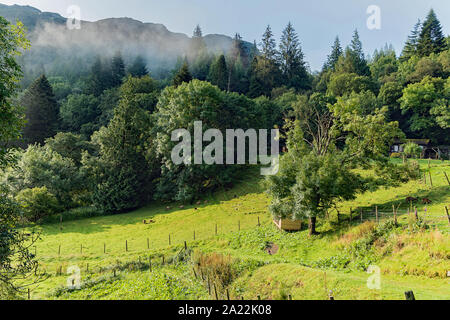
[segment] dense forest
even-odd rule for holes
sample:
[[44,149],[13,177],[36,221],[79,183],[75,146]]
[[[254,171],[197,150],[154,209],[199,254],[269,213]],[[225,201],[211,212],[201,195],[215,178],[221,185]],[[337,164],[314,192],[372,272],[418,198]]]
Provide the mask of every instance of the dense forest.
[[[44,73],[21,93],[17,101],[24,109],[26,122],[21,139],[14,143],[24,149],[16,152],[17,165],[7,170],[1,179],[15,197],[29,203],[30,220],[37,221],[46,215],[77,207],[94,206],[105,212],[122,212],[139,207],[152,200],[194,201],[202,193],[233,184],[233,178],[239,169],[234,166],[174,166],[170,161],[170,153],[174,145],[170,140],[170,132],[179,128],[191,129],[195,120],[203,121],[205,128],[230,128],[287,129],[294,122],[308,122],[319,114],[319,118],[334,109],[335,122],[341,121],[343,139],[360,130],[372,130],[363,125],[359,128],[343,128],[358,115],[362,122],[379,117],[383,118],[386,126],[398,126],[404,133],[394,131],[379,140],[387,144],[395,138],[427,138],[437,145],[450,144],[449,75],[450,58],[449,39],[444,37],[440,23],[434,12],[430,11],[423,23],[418,23],[411,33],[399,58],[390,45],[376,51],[369,59],[365,56],[362,43],[356,30],[350,44],[344,48],[337,36],[321,72],[312,74],[304,57],[298,36],[292,24],[288,23],[277,46],[269,25],[265,30],[260,43],[248,51],[240,36],[236,34],[229,52],[215,55],[207,50],[199,25],[195,28],[190,48],[195,55],[181,57],[171,76],[163,80],[154,80],[144,58],[137,55],[132,63],[127,65],[119,52],[112,56],[98,56],[86,76],[78,77],[69,73],[48,77]],[[335,147],[343,149],[341,140],[335,142]],[[303,128],[322,125],[306,123]],[[388,150],[379,148],[384,156],[388,156]],[[370,144],[367,135],[364,142],[366,147]],[[360,153],[368,158],[369,150]],[[309,133],[314,141],[314,132]]]
[[[309,220],[309,235],[316,235],[316,220],[328,214],[338,201],[352,200],[360,193],[416,178],[420,171],[417,163],[392,164],[388,158],[400,156],[389,152],[394,140],[429,139],[436,147],[450,145],[450,37],[444,35],[436,13],[432,10],[414,26],[400,56],[388,44],[367,57],[357,29],[350,44],[345,47],[337,36],[320,72],[312,73],[304,56],[299,37],[292,23],[288,23],[277,43],[270,26],[266,27],[259,44],[250,45],[236,32],[229,49],[219,52],[210,50],[200,27],[196,26],[186,55],[179,56],[175,68],[155,77],[146,56],[137,53],[131,58],[118,51],[80,60],[69,68],[47,74],[37,66],[28,74],[29,60],[18,57],[30,47],[23,24],[12,25],[1,17],[0,24],[2,52],[0,105],[2,109],[0,158],[1,214],[9,218],[14,210],[21,211],[19,222],[36,223],[59,213],[81,208],[90,214],[118,214],[142,207],[154,201],[193,204],[205,194],[232,187],[246,165],[173,165],[171,154],[175,144],[170,134],[181,127],[193,132],[194,121],[202,121],[204,129],[280,129],[283,151],[279,175],[268,177],[266,183],[271,199],[270,211],[276,217]],[[18,245],[25,265],[19,274],[30,272],[36,267],[27,248],[20,247],[24,240],[7,227],[8,248]],[[377,177],[367,177],[355,172],[355,168],[374,169]],[[441,159],[448,158],[449,154],[439,153]],[[1,253],[8,258],[13,252]]]

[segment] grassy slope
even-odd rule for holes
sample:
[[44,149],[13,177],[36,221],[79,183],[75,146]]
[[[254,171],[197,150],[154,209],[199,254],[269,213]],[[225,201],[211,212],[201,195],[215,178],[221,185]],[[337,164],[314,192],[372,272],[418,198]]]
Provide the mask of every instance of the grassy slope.
[[[449,244],[448,223],[443,206],[450,205],[450,189],[442,173],[444,169],[450,175],[450,163],[432,162],[432,169],[434,189],[418,181],[409,183],[400,187],[362,195],[350,203],[342,203],[340,213],[348,213],[351,207],[355,210],[366,208],[366,219],[371,208],[377,205],[381,212],[392,212],[392,204],[403,203],[400,212],[405,214],[408,206],[403,201],[408,196],[429,197],[434,203],[428,206],[428,222],[440,230],[440,237],[430,233],[408,236],[407,231],[400,234],[402,245],[379,262],[383,274],[381,291],[368,290],[366,284],[368,275],[360,271],[328,270],[325,290],[324,270],[305,267],[323,259],[342,254],[342,241],[358,227],[360,221],[353,221],[353,225],[320,224],[322,236],[308,240],[306,231],[295,233],[281,233],[274,228],[267,210],[268,198],[262,191],[256,178],[248,178],[231,191],[219,193],[209,198],[206,204],[167,211],[164,205],[154,205],[128,214],[88,219],[63,223],[61,231],[60,224],[41,226],[43,237],[37,245],[37,255],[43,266],[52,276],[33,292],[33,298],[46,298],[49,291],[66,283],[66,276],[55,276],[56,269],[62,267],[64,273],[68,266],[77,265],[83,270],[83,280],[87,277],[86,267],[88,263],[91,271],[114,264],[117,260],[129,261],[150,255],[159,259],[161,254],[171,255],[184,246],[184,242],[203,251],[211,251],[226,253],[243,260],[254,260],[268,265],[243,274],[233,285],[232,295],[255,299],[258,294],[265,298],[279,299],[290,293],[296,299],[326,298],[326,290],[333,290],[337,299],[402,299],[405,289],[414,289],[419,299],[449,299],[448,282],[442,275],[450,268],[448,260]],[[126,299],[155,298],[156,293],[138,289],[143,284],[156,282],[146,273],[123,273],[120,279],[109,285],[101,284],[74,294],[65,294],[62,298]],[[191,294],[186,296],[173,295],[168,298],[206,298],[208,293],[194,285]],[[182,272],[167,270],[168,274],[172,275],[181,285],[185,280],[195,282],[186,270]],[[263,249],[267,240],[281,246],[278,255],[269,256]],[[145,219],[154,219],[156,223],[148,226],[141,222]],[[419,204],[417,209],[423,214],[425,207]],[[125,241],[128,241],[129,252],[125,252]],[[150,239],[151,249],[147,250],[147,239]],[[406,225],[407,217],[403,216],[400,220]],[[257,228],[258,216],[262,226]],[[107,253],[102,252],[106,243]],[[219,235],[215,235],[216,223]],[[61,244],[61,256],[57,254]],[[169,233],[172,237],[169,247]],[[79,251],[83,244],[83,254]],[[123,292],[119,297],[116,292]]]

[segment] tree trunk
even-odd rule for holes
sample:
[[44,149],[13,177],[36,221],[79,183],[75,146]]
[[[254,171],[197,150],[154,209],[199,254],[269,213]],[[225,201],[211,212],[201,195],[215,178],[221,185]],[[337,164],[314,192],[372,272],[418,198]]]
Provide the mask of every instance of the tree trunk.
[[309,220],[309,234],[310,236],[314,235],[318,235],[318,232],[316,230],[316,224],[317,218],[315,217],[310,217]]

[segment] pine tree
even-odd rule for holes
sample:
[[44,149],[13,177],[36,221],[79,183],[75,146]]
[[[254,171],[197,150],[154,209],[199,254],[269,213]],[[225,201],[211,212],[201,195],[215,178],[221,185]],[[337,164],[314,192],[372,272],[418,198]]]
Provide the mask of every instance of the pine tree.
[[421,27],[422,25],[420,20],[418,20],[410,34],[406,42],[400,58],[401,61],[406,61],[410,59],[413,55],[417,54],[418,46],[419,36],[421,32]]
[[28,89],[23,97],[21,102],[25,109],[25,117],[27,122],[23,132],[24,141],[28,144],[32,144],[36,143],[43,144],[46,139],[54,136],[58,127],[59,114],[59,110],[57,102],[51,86],[45,75],[41,75]]
[[429,13],[422,26],[422,28],[418,42],[418,52],[420,56],[427,56],[433,53],[439,53],[447,49],[446,39],[443,34],[441,24],[432,8]]
[[349,52],[351,53],[356,72],[360,75],[365,76],[366,76],[370,75],[370,70],[367,64],[363,50],[361,41],[357,30],[355,30],[354,33],[353,38],[350,45]]
[[298,36],[290,21],[287,26],[283,31],[279,48],[279,64],[281,67],[282,74],[288,87],[292,87],[296,89],[305,88],[307,87],[307,83],[308,77],[305,65],[303,53],[299,43]]
[[323,69],[325,70],[332,69],[330,70],[335,70],[336,63],[337,63],[339,59],[343,54],[343,50],[340,43],[339,37],[337,36],[333,45],[331,53],[328,57]]
[[232,44],[228,59],[228,78],[227,91],[239,91],[240,83],[241,79],[244,74],[243,70],[248,68],[248,55],[243,43],[242,38],[239,33],[236,33],[234,38]]
[[192,80],[192,76],[189,70],[189,67],[187,61],[185,61],[182,66],[178,73],[175,76],[173,80],[173,85],[176,87],[180,86],[183,83],[188,83]]
[[146,64],[144,60],[141,56],[137,56],[133,64],[129,67],[128,72],[134,77],[142,77],[148,75],[149,73],[147,69]]
[[228,83],[229,75],[225,58],[225,57],[222,53],[211,66],[209,74],[209,79],[212,84],[216,85],[222,90],[227,90],[228,88]]
[[117,87],[121,85],[126,75],[125,66],[122,56],[120,52],[118,52],[113,58],[111,62],[111,71],[110,86],[113,87]]
[[271,61],[275,61],[278,53],[276,49],[276,43],[273,37],[273,34],[270,25],[268,25],[265,32],[264,32],[262,40],[261,47],[262,56],[266,59]]
[[201,80],[206,80],[209,70],[211,63],[211,57],[209,56],[206,44],[204,40],[202,30],[198,24],[194,30],[189,52],[188,57],[191,64],[192,77]]
[[86,94],[91,94],[98,97],[102,94],[104,90],[108,89],[110,86],[110,72],[107,70],[100,57],[97,57],[93,65],[92,66],[88,81],[87,80]]

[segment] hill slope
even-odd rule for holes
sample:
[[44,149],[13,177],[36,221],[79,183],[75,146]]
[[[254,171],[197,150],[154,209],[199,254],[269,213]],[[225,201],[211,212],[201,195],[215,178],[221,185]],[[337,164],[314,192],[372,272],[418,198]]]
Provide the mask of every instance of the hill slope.
[[[226,285],[233,299],[247,298],[282,299],[290,295],[295,299],[326,299],[328,290],[332,290],[336,299],[403,299],[405,291],[413,289],[418,299],[449,299],[447,274],[450,256],[449,226],[444,207],[450,203],[450,188],[442,172],[450,173],[450,163],[432,162],[433,187],[416,180],[395,188],[360,195],[355,201],[341,204],[340,212],[364,210],[362,223],[356,214],[350,223],[348,214],[342,216],[339,224],[334,213],[328,221],[320,220],[320,236],[309,238],[307,230],[296,233],[280,232],[275,228],[267,211],[268,199],[258,184],[259,178],[248,176],[233,189],[210,197],[201,204],[179,208],[180,204],[173,204],[170,209],[158,204],[127,214],[71,221],[41,226],[42,239],[36,246],[37,255],[42,265],[51,276],[33,292],[33,298],[96,299],[203,299],[214,298],[214,293],[209,293],[206,280],[202,282],[199,269],[193,274],[191,261],[200,261],[198,255],[214,253],[218,258],[209,258],[208,270],[213,270],[218,260],[221,268],[229,267],[232,280]],[[432,200],[432,205],[417,204],[419,217],[425,220],[426,229],[407,214],[408,206],[404,199],[411,195]],[[67,277],[66,272],[70,266],[77,266],[81,271],[83,290],[64,290]],[[368,274],[363,271],[371,264],[378,266],[381,272],[381,290],[370,290],[367,286]],[[389,210],[394,203],[399,205],[399,226],[394,228]],[[273,255],[268,254],[265,249],[272,243],[280,249]],[[380,225],[375,223],[374,206],[379,208]],[[218,283],[219,298],[225,298],[225,288]],[[189,259],[184,253],[185,241],[189,251],[196,253]],[[363,245],[368,237],[374,237],[367,247]],[[144,224],[144,220],[152,219],[154,223]],[[174,288],[191,288],[180,292]],[[231,259],[228,267],[222,262]],[[423,161],[421,167],[426,168],[427,162]]]
[[[44,70],[51,73],[56,67],[64,62],[68,64],[72,63],[78,66],[77,59],[81,59],[88,62],[98,55],[102,56],[111,55],[119,51],[129,60],[133,59],[138,55],[145,57],[152,71],[169,70],[174,66],[178,58],[190,54],[190,37],[184,34],[171,32],[163,24],[145,23],[129,18],[116,18],[106,19],[94,22],[81,21],[81,29],[69,30],[66,25],[67,19],[56,13],[42,12],[34,7],[17,5],[9,6],[0,4],[0,15],[12,22],[20,19],[28,29],[32,45],[31,51],[26,53],[24,60],[28,73],[34,69]],[[211,34],[204,37],[209,52],[228,52],[232,43],[232,38],[224,35]],[[250,50],[251,44],[245,41],[245,46]]]

